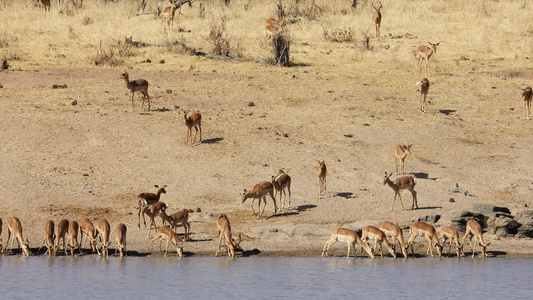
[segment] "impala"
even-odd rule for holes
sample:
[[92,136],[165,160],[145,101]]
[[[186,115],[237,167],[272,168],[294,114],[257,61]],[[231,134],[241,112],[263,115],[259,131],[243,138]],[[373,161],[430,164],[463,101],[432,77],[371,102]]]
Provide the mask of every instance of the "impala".
[[167,187],[167,185],[154,185],[157,189],[156,193],[142,193],[137,196],[139,208],[138,206],[138,228],[140,228],[140,223],[141,214],[142,212],[143,221],[146,228],[146,223],[143,211],[144,211],[144,206],[148,206],[153,204],[159,201],[160,200],[160,196],[162,193],[166,193],[165,187]]
[[412,207],[411,209],[418,208],[417,201],[417,193],[414,189],[416,182],[416,178],[412,176],[405,176],[397,179],[393,181],[390,180],[391,173],[387,175],[387,171],[385,173],[383,185],[388,184],[395,192],[392,205],[390,211],[392,212],[396,198],[398,195],[402,206],[402,209],[404,209],[403,202],[399,191],[406,189],[411,192],[413,198]]
[[383,231],[384,232],[386,236],[391,236],[394,246],[395,248],[396,244],[396,239],[399,243],[401,248],[401,251],[405,258],[409,257],[408,256],[408,246],[404,241],[403,237],[403,233],[401,229],[398,225],[388,221],[383,221],[379,223],[379,229]]
[[526,87],[525,89],[524,87],[522,94],[524,110],[524,120],[529,120],[531,117],[531,105],[533,93],[533,91],[531,87]]
[[430,255],[433,256],[433,248],[437,246],[437,251],[440,258],[442,255],[442,246],[439,241],[435,228],[431,225],[421,221],[418,221],[411,224],[410,227],[411,236],[408,242],[408,246],[411,246],[412,253],[414,254],[413,246],[412,244],[418,235],[425,236],[428,242],[428,249],[426,255],[432,254]]
[[96,248],[98,255],[102,255],[104,258],[108,257],[108,249],[110,242],[110,225],[106,219],[100,219],[96,222],[96,226],[97,236],[99,239],[100,244],[101,252],[100,252],[98,247]]
[[379,242],[381,258],[383,258],[383,253],[382,249],[383,245],[385,246],[394,258],[396,258],[396,254],[395,251],[394,251],[386,238],[385,233],[379,229],[373,226],[367,226],[363,228],[361,236],[361,239],[365,244],[368,239],[373,239],[374,241],[374,253],[376,253],[376,249]]
[[[290,202],[291,192],[290,188],[291,184],[291,177],[287,174],[281,170],[280,169],[280,173],[276,176],[272,176],[271,181],[275,190],[274,193],[274,198],[276,195],[278,191],[280,195],[279,197],[280,201],[280,210],[284,208],[287,200],[287,193],[285,192],[285,188],[287,188],[289,196],[288,204],[287,208],[291,207],[290,206]],[[282,193],[285,195],[284,200],[282,206]]]
[[343,228],[333,228],[331,232],[331,236],[329,240],[325,244],[323,249],[322,256],[328,256],[328,251],[330,245],[336,242],[342,242],[348,244],[347,258],[349,258],[351,248],[354,247],[354,255],[356,258],[357,245],[361,245],[361,246],[368,254],[374,260],[374,250],[369,247],[368,244],[362,242],[361,238],[357,234],[355,231],[349,229]]
[[115,232],[115,243],[116,241],[115,256],[116,256],[118,251],[120,254],[120,258],[123,258],[125,254],[126,250],[126,240],[127,228],[125,224],[121,223],[117,225]]
[[289,19],[289,15],[285,15],[282,19],[279,20],[271,18],[266,20],[265,24],[266,26],[281,27],[285,26],[285,25]]
[[11,239],[11,243],[10,246],[8,250],[11,250],[13,248],[13,244],[16,239],[17,241],[18,247],[22,249],[22,254],[29,257],[30,254],[29,249],[28,242],[27,238],[24,242],[22,231],[22,226],[20,221],[17,217],[13,217],[8,220],[8,238],[7,243],[8,245]]
[[278,27],[270,25],[266,25],[264,32],[265,37],[271,42],[277,37],[282,34],[284,26],[278,26]]
[[421,69],[423,62],[424,58],[426,61],[426,73],[428,73],[430,63],[429,62],[430,59],[434,52],[435,54],[436,52],[436,47],[441,43],[437,43],[435,44],[429,42],[429,43],[431,47],[426,46],[422,45],[417,48],[417,52],[416,56],[418,60],[419,75],[420,73],[421,75]]
[[[178,8],[178,4],[176,4],[176,0],[169,0],[172,5],[168,7],[165,8],[162,14],[162,19],[160,27],[161,28],[165,19],[169,19],[167,23],[170,30],[171,24],[173,28],[173,21],[175,14],[176,9]],[[179,7],[181,10],[181,4],[180,2]]]
[[401,174],[401,176],[404,176],[404,164],[405,160],[410,153],[411,153],[411,149],[412,145],[407,145],[409,146],[403,145],[396,145],[394,148],[396,170],[396,172]]
[[150,220],[150,224],[147,238],[148,236],[149,238],[150,234],[153,224],[154,229],[158,229],[157,228],[155,221],[155,217],[158,216],[161,210],[164,209],[168,208],[168,205],[165,203],[160,201],[148,206],[144,206],[143,213],[143,217],[145,213],[148,216]]
[[462,243],[464,245],[465,240],[468,235],[472,234],[474,238],[474,240],[472,243],[472,238],[470,239],[471,243],[472,253],[472,257],[475,257],[475,249],[477,240],[479,239],[479,244],[482,249],[482,256],[483,258],[487,257],[486,249],[490,244],[490,242],[486,245],[483,239],[483,231],[480,225],[476,220],[472,219],[467,221],[465,235],[463,236]]
[[148,87],[149,85],[147,81],[143,79],[138,79],[131,81],[129,81],[129,74],[126,72],[121,75],[121,79],[125,79],[127,88],[131,91],[132,95],[131,96],[132,107],[135,108],[134,103],[134,94],[136,91],[141,93],[143,96],[142,104],[141,105],[141,110],[144,106],[145,100],[145,98],[147,98],[148,106],[148,111],[150,111],[150,98],[148,94]]
[[[219,233],[218,246],[216,251],[215,256],[218,256],[219,251],[222,240],[225,240],[223,245],[225,250],[227,250],[228,256],[235,258],[235,250],[243,250],[240,248],[241,238],[241,234],[239,234],[239,241],[237,242],[233,239],[229,220],[225,214],[223,214],[217,218],[217,226]],[[226,242],[229,245],[226,248]]]
[[75,221],[70,221],[69,223],[67,235],[68,237],[67,245],[70,247],[72,257],[74,254],[74,248],[77,248],[79,253],[81,253],[80,244],[79,246],[78,240],[79,224]]
[[322,192],[326,193],[326,184],[327,168],[325,162],[325,161],[320,162],[319,160],[318,162],[319,166],[317,167],[316,168],[316,173],[318,178],[319,192],[319,199],[321,198]]
[[63,242],[63,246],[65,253],[66,256],[67,254],[66,235],[68,231],[69,221],[65,219],[63,219],[57,224],[55,232],[55,237],[56,237],[54,245],[54,256],[57,256],[60,246],[60,240],[64,241]]
[[[84,245],[86,240],[89,239],[90,247],[91,245],[91,251],[96,252],[97,235],[93,224],[88,218],[85,218],[78,221],[79,225],[81,229],[80,236],[81,234],[80,245],[80,252]],[[84,234],[86,235],[84,239]]]
[[47,249],[47,251],[43,254],[49,254],[49,256],[53,254],[53,247],[55,238],[55,234],[54,231],[55,225],[53,221],[49,220],[48,219],[45,223],[44,232],[44,238],[42,243],[38,251],[39,254],[41,249],[41,248],[46,245]]
[[380,36],[380,26],[382,18],[381,9],[383,7],[381,3],[381,2],[378,3],[380,4],[379,8],[374,7],[374,3],[372,3],[372,6],[375,10],[375,14],[374,12],[373,19],[375,24],[376,30],[376,38],[379,38]]
[[424,78],[420,80],[422,81],[415,83],[418,85],[420,85],[420,108],[422,112],[426,112],[428,103],[427,102],[427,95],[429,91],[429,88],[430,84],[428,79],[426,78]]
[[[257,219],[261,217],[265,209],[266,205],[266,194],[270,195],[274,203],[275,209],[274,216],[278,211],[277,207],[276,200],[273,194],[274,194],[273,190],[274,188],[272,182],[265,181],[255,185],[249,192],[245,188],[242,196],[242,200],[241,204],[245,202],[247,198],[252,198],[251,207],[252,205],[253,215],[257,215]],[[255,199],[259,199],[258,213],[256,214],[253,205]],[[260,208],[261,204],[262,199],[264,203],[263,212]]]
[[42,9],[46,11],[50,11],[51,5],[51,1],[49,0],[39,0],[39,5],[41,8]]
[[161,209],[160,215],[163,220],[163,226],[165,226],[165,222],[168,222],[176,234],[177,224],[181,223],[183,225],[185,233],[184,233],[186,241],[190,239],[190,224],[188,220],[189,213],[187,209],[184,209],[175,213],[170,215],[170,216],[166,214],[166,209]]
[[[185,122],[186,127],[187,125],[187,133],[186,142],[187,144],[190,138],[192,144],[194,142],[198,133],[199,130],[200,132],[200,143],[202,140],[201,119],[202,119],[201,115],[199,112],[195,112],[188,116],[186,111],[183,111]],[[196,129],[195,130],[195,135],[193,139],[192,137],[192,128]]]
[[182,256],[183,258],[183,250],[181,244],[181,242],[177,236],[170,228],[166,227],[160,227],[157,231],[155,236],[151,241],[146,251],[148,252],[154,241],[158,239],[160,240],[160,252],[161,250],[161,240],[163,239],[167,240],[167,243],[165,252],[164,256],[166,257],[168,251],[169,243],[172,242],[176,248],[177,253],[181,259]]
[[457,230],[452,227],[448,226],[443,226],[440,231],[440,235],[439,237],[443,239],[443,241],[442,246],[445,247],[447,240],[449,243],[449,245],[447,253],[449,255],[451,249],[452,243],[453,242],[455,242],[456,246],[456,253],[457,257],[461,257],[461,252],[464,256],[463,247],[463,246],[459,241],[459,235],[457,231]]

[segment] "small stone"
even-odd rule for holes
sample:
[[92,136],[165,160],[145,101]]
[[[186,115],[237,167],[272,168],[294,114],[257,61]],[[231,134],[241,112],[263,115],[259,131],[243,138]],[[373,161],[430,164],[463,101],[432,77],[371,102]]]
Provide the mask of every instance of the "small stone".
[[450,197],[449,200],[449,202],[455,202],[455,199],[452,197]]
[[162,58],[159,62],[160,64],[164,64],[165,62],[164,58],[163,60]]
[[255,106],[255,103],[253,102],[249,102],[248,105],[249,106],[251,107]]

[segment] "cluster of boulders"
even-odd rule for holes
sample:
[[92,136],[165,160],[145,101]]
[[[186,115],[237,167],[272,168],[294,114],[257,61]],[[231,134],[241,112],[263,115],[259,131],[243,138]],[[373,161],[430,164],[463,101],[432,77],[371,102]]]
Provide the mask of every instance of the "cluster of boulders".
[[428,215],[420,218],[417,220],[437,225],[448,225],[453,227],[460,232],[465,232],[466,222],[470,219],[476,219],[481,225],[487,233],[498,237],[533,238],[533,210],[524,210],[513,216],[507,207],[496,206],[488,204],[478,203],[473,203],[471,211],[457,211],[442,215]]

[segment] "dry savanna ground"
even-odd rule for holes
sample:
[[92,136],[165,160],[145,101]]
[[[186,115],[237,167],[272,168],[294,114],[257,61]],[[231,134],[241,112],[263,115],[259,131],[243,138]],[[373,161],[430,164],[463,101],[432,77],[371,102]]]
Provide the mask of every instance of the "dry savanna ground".
[[[232,56],[247,60],[270,57],[270,47],[263,37],[264,19],[276,16],[276,1],[233,0],[228,7],[218,1],[202,1],[205,10],[201,13],[198,0],[190,7],[185,5],[170,29],[153,13],[169,4],[150,0],[143,14],[139,12],[139,1],[102,2],[85,0],[82,8],[52,3],[51,12],[44,12],[25,1],[0,1],[0,55],[10,67],[0,73],[0,114],[2,153],[0,160],[0,216],[5,224],[10,216],[19,216],[32,248],[38,247],[46,219],[107,218],[113,229],[120,221],[128,225],[128,251],[145,252],[148,230],[137,228],[136,194],[155,191],[154,184],[168,184],[162,200],[170,205],[170,211],[200,207],[203,212],[190,214],[193,241],[184,243],[185,252],[197,255],[214,255],[217,237],[216,216],[227,213],[234,232],[245,234],[242,245],[245,250],[257,249],[265,255],[318,255],[333,226],[359,227],[386,219],[406,225],[421,216],[471,209],[474,202],[508,206],[514,214],[531,205],[533,121],[522,120],[521,88],[532,84],[533,27],[530,2],[478,0],[383,1],[381,39],[374,38],[373,7],[364,1],[351,10],[349,1],[302,0],[283,4],[297,12],[299,21],[286,26],[284,34],[290,38],[292,67],[286,68],[261,63],[215,60],[191,55],[191,49],[211,53],[217,40],[209,33],[217,31]],[[264,217],[258,220],[252,215],[249,200],[241,206],[241,192],[276,174],[281,168],[292,176],[292,207],[274,216],[273,202],[268,198]],[[412,144],[412,153],[406,160],[406,173],[417,176],[418,210],[401,210],[397,202],[394,212],[389,212],[394,191],[383,185],[384,171],[394,172],[393,146],[397,144]],[[134,110],[121,74],[126,70],[132,79],[148,79],[153,111],[140,110],[140,96],[136,96]],[[182,109],[202,112],[203,143],[186,145]],[[491,250],[514,254],[531,254],[531,240],[500,239],[487,235]],[[419,75],[414,54],[416,47],[441,42],[431,60],[430,72]],[[328,166],[327,193],[319,200],[315,169],[318,160],[324,160]],[[430,79],[429,111],[420,112],[416,84],[423,77]],[[123,46],[125,36],[145,44],[139,48]],[[457,183],[475,196],[451,193]],[[410,194],[402,193],[405,207],[410,209]],[[344,246],[333,247],[333,254],[343,255]],[[55,90],[52,85],[67,85]]]

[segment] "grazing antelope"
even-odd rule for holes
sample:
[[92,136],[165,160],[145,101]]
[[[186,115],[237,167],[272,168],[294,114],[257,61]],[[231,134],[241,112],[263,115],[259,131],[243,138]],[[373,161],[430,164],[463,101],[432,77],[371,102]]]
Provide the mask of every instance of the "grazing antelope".
[[[274,191],[274,198],[276,195],[278,191],[280,195],[279,200],[280,198],[280,205],[279,203],[280,210],[284,208],[287,201],[287,193],[285,192],[285,188],[287,188],[289,196],[288,204],[287,208],[291,207],[290,206],[290,202],[291,192],[290,188],[291,184],[291,177],[287,174],[281,170],[280,169],[280,173],[276,176],[272,176],[271,181],[275,190]],[[282,193],[285,195],[284,200],[282,206]]]
[[151,241],[146,251],[148,252],[154,241],[158,239],[160,240],[160,252],[161,250],[161,240],[163,239],[167,240],[167,243],[165,252],[164,256],[166,257],[168,251],[169,243],[172,242],[176,248],[177,253],[180,258],[183,257],[183,252],[182,243],[177,236],[170,228],[166,227],[162,227],[158,228],[155,236]]
[[39,6],[40,6],[42,10],[49,11],[50,11],[51,5],[51,1],[49,0],[40,0],[39,2]]
[[411,246],[412,253],[414,254],[413,246],[412,244],[418,235],[425,236],[428,242],[428,249],[426,255],[432,254],[430,255],[433,256],[433,249],[436,245],[439,257],[443,256],[442,255],[442,246],[439,241],[435,228],[431,225],[421,221],[418,221],[411,224],[410,227],[411,236],[408,242],[408,246]]
[[325,162],[325,161],[320,162],[319,160],[318,162],[319,166],[317,168],[316,166],[316,171],[318,179],[319,191],[319,200],[321,197],[322,193],[326,193],[326,184],[327,168]]
[[373,226],[367,226],[363,228],[361,236],[361,239],[365,244],[368,239],[373,239],[374,241],[374,253],[376,253],[376,249],[379,242],[381,258],[383,258],[383,253],[382,248],[384,244],[385,246],[394,258],[396,258],[396,254],[395,251],[394,251],[386,238],[385,233],[381,230]]
[[121,223],[117,225],[115,232],[115,243],[116,241],[115,256],[116,256],[118,251],[120,254],[120,258],[123,258],[125,254],[126,250],[126,240],[127,228],[125,224]]
[[448,226],[443,226],[440,231],[440,236],[438,237],[443,239],[442,246],[445,247],[446,243],[446,241],[449,241],[449,245],[447,253],[449,255],[451,249],[452,243],[453,242],[455,242],[456,246],[456,254],[458,258],[461,256],[461,252],[464,256],[463,247],[463,246],[459,241],[459,235],[457,231],[457,230],[452,227]]
[[78,240],[79,224],[75,221],[71,221],[69,222],[68,231],[67,235],[68,234],[67,244],[70,248],[72,257],[74,254],[74,248],[77,248],[79,253],[81,253],[80,244],[79,245]]
[[[97,235],[93,224],[88,218],[85,218],[78,221],[79,225],[81,229],[80,236],[81,234],[80,244],[81,244],[80,248],[80,252],[81,254],[81,249],[84,245],[86,240],[89,239],[90,247],[91,245],[91,251],[96,252]],[[86,235],[85,240],[84,238],[84,234]]]
[[524,110],[524,120],[530,120],[531,118],[531,105],[533,93],[533,91],[531,87],[526,87],[525,89],[524,87],[522,94]]
[[382,18],[381,9],[383,7],[381,3],[381,2],[378,3],[380,4],[379,8],[374,7],[374,3],[372,3],[373,8],[375,9],[375,14],[374,12],[373,19],[375,24],[376,30],[376,38],[379,38],[380,36],[380,26]]
[[466,238],[470,233],[474,237],[474,241],[472,243],[472,236],[470,239],[472,251],[472,257],[475,257],[475,249],[477,240],[479,239],[479,244],[482,249],[482,254],[481,252],[482,258],[488,257],[487,256],[486,249],[490,244],[490,242],[486,245],[483,239],[483,231],[480,225],[476,220],[472,219],[467,221],[465,234],[463,237],[462,242],[463,246]]
[[100,244],[101,252],[99,251],[98,247],[96,248],[98,255],[102,255],[104,258],[108,257],[108,249],[110,242],[110,225],[106,219],[99,219],[96,223],[96,228],[97,236],[99,239]]
[[[196,112],[192,113],[188,118],[186,111],[183,111],[185,122],[186,127],[187,125],[187,133],[186,142],[187,144],[190,138],[192,144],[195,140],[199,130],[200,132],[200,143],[202,140],[201,119],[202,118],[200,113]],[[195,135],[193,139],[192,137],[192,128],[196,129],[195,130]]]
[[388,174],[385,172],[384,180],[383,185],[387,184],[393,189],[395,193],[392,205],[390,211],[392,212],[396,198],[398,195],[402,206],[402,209],[404,209],[403,203],[401,198],[400,191],[406,189],[411,192],[413,198],[412,207],[411,209],[418,208],[417,201],[417,193],[414,189],[416,182],[416,178],[413,176],[405,176],[397,179],[392,182],[389,177],[393,174],[392,173]]
[[63,244],[63,246],[65,253],[66,256],[67,254],[66,235],[68,231],[69,221],[65,219],[63,219],[57,224],[55,232],[55,236],[54,251],[54,256],[57,256],[60,246],[60,241],[62,238]]
[[[235,258],[235,251],[238,250],[242,251],[242,248],[240,248],[240,244],[242,240],[241,235],[243,234],[239,234],[239,240],[237,243],[232,237],[231,227],[229,220],[225,214],[221,214],[217,219],[217,226],[219,233],[218,246],[216,251],[215,256],[218,256],[222,240],[225,240],[223,245],[225,250],[227,250],[228,256]],[[230,246],[226,247],[226,242]]]
[[409,257],[408,256],[408,246],[404,241],[403,237],[403,233],[401,229],[398,225],[388,221],[383,221],[379,223],[379,229],[384,232],[386,236],[391,236],[395,249],[396,243],[396,239],[399,243],[401,248],[401,251],[405,258]]
[[[174,1],[170,0],[170,3],[174,5],[172,5],[168,7],[166,7],[162,13],[162,19],[160,27],[161,28],[165,19],[169,19],[167,23],[170,30],[171,24],[173,28],[173,21],[175,14],[175,12],[178,7],[178,5],[175,0]],[[181,4],[179,4],[179,8],[181,9]]]
[[13,217],[8,220],[8,238],[7,243],[8,245],[11,239],[11,241],[10,246],[8,250],[10,250],[13,248],[13,244],[16,239],[17,241],[18,247],[22,249],[22,254],[29,257],[30,254],[29,249],[28,242],[27,238],[24,242],[22,231],[23,231],[22,226],[20,221],[17,217]]
[[39,254],[41,249],[41,248],[46,245],[47,249],[47,251],[43,254],[49,254],[50,257],[53,253],[53,247],[55,238],[55,234],[54,230],[55,226],[54,222],[52,220],[48,220],[45,222],[44,233],[44,238],[42,243],[38,251]]
[[[252,205],[253,214],[257,216],[257,219],[261,217],[266,207],[266,199],[267,193],[271,197],[274,203],[275,209],[274,216],[278,210],[275,197],[273,192],[274,188],[272,182],[265,181],[255,185],[249,192],[245,188],[242,196],[242,200],[241,204],[245,202],[247,198],[252,198],[251,207]],[[259,203],[257,215],[255,211],[253,205],[255,199],[259,199]],[[261,200],[263,200],[264,204],[263,210],[260,209],[261,204]]]
[[426,78],[422,78],[421,81],[420,81],[415,84],[420,85],[420,108],[422,112],[426,112],[428,107],[427,96],[427,95],[429,91],[430,84],[428,79]]
[[144,211],[144,206],[148,206],[158,202],[162,193],[166,193],[165,187],[167,187],[167,185],[154,185],[157,189],[156,193],[142,193],[137,196],[139,208],[138,213],[138,228],[140,228],[140,221],[141,214],[142,212],[143,221],[146,228],[146,223],[143,211]]
[[169,215],[167,215],[166,210],[164,207],[163,209],[161,209],[160,215],[163,220],[163,226],[165,226],[165,222],[168,222],[176,234],[177,224],[181,223],[183,225],[185,233],[184,233],[186,241],[190,239],[190,224],[188,220],[189,213],[187,209],[184,209],[173,214]]
[[343,228],[333,228],[331,232],[331,236],[329,240],[325,244],[323,249],[322,256],[328,256],[328,251],[330,245],[336,242],[342,242],[348,244],[347,258],[349,258],[351,248],[354,247],[354,257],[356,257],[357,249],[357,245],[361,245],[361,246],[368,254],[374,260],[374,250],[369,247],[368,244],[364,243],[355,231],[349,229]]
[[429,61],[434,52],[435,54],[436,52],[436,47],[441,43],[432,44],[434,43],[429,42],[429,43],[431,47],[426,46],[422,45],[417,48],[417,52],[416,57],[418,61],[419,74],[421,74],[421,69],[423,62],[424,58],[426,61],[426,74],[428,73],[430,64]]
[[121,79],[125,79],[127,88],[131,91],[132,95],[131,96],[131,100],[133,109],[135,108],[134,103],[134,94],[136,91],[140,92],[143,96],[142,104],[141,105],[141,110],[144,106],[145,100],[145,98],[147,98],[148,106],[148,111],[150,111],[150,98],[148,94],[148,87],[149,85],[147,81],[143,79],[137,79],[133,81],[129,81],[129,76],[127,72],[126,72],[121,75]]
[[409,146],[403,145],[396,145],[394,148],[396,170],[397,174],[399,172],[403,177],[404,175],[404,162],[407,157],[411,152],[411,149],[412,145],[407,145]]

